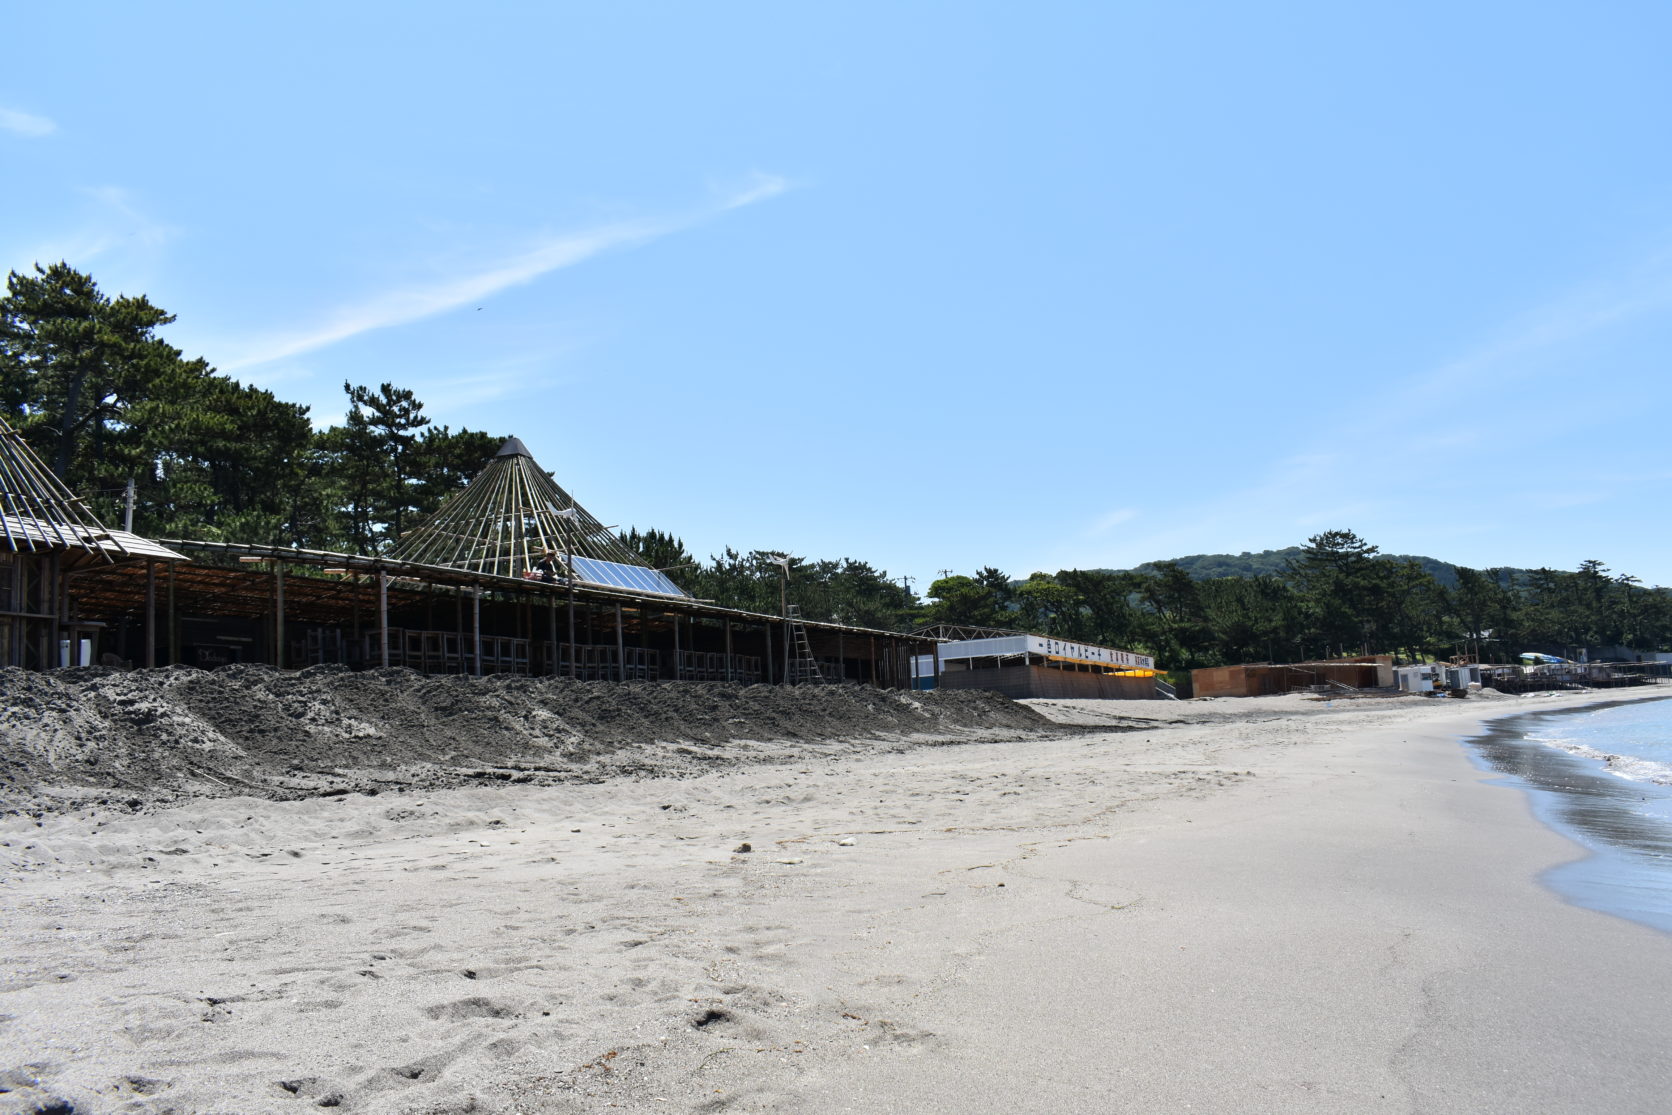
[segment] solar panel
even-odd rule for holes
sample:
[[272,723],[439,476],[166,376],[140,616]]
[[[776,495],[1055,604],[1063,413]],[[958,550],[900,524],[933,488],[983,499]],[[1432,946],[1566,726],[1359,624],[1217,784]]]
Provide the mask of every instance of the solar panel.
[[576,555],[573,560],[576,581],[632,591],[668,595],[684,596],[688,595],[662,573],[653,569]]

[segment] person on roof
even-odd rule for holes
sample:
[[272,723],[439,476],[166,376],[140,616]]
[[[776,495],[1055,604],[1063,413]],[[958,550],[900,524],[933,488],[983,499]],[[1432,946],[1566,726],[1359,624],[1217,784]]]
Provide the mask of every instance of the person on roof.
[[555,550],[547,549],[542,552],[535,566],[540,580],[549,583],[554,583],[557,579],[557,554]]

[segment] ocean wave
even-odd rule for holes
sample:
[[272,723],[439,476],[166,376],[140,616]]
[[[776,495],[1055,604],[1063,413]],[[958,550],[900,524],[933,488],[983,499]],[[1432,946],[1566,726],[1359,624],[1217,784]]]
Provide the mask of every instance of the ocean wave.
[[1672,764],[1634,756],[1609,753],[1570,739],[1557,737],[1545,738],[1527,735],[1526,740],[1545,744],[1581,758],[1600,762],[1608,772],[1628,780],[1672,786]]

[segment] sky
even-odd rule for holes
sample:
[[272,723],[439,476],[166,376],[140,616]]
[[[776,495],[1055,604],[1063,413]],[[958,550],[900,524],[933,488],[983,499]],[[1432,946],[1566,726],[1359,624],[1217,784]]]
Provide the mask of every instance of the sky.
[[700,557],[731,547],[864,560],[922,591],[945,572],[1123,568],[1158,558],[1294,546],[1327,529],[1351,529],[1381,549],[1477,566],[1574,567],[1589,557],[1655,584],[1672,585],[1667,357],[1672,351],[1671,7],[1661,2],[1307,2],[748,4],[6,4],[7,64],[0,71],[0,270],[65,260],[112,293],[143,294],[179,318],[163,334],[188,355],[307,407],[320,426],[341,420],[344,382],[412,388],[435,423],[521,437],[541,464],[602,522],[674,532]]

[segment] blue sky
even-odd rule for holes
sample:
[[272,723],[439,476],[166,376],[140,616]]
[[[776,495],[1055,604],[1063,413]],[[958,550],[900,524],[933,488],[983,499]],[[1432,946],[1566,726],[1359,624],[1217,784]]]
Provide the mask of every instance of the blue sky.
[[435,422],[516,435],[604,522],[672,530],[701,556],[729,546],[862,558],[923,588],[942,570],[1120,567],[1178,554],[1282,548],[1325,529],[1350,528],[1385,549],[1472,564],[1571,567],[1592,556],[1653,583],[1672,584],[1666,439],[1672,333],[1671,7],[1658,3],[1522,3],[685,4],[11,5],[0,98],[0,270],[64,258],[113,292],[142,293],[178,316],[170,341],[331,421],[342,413],[342,381],[412,387]]

